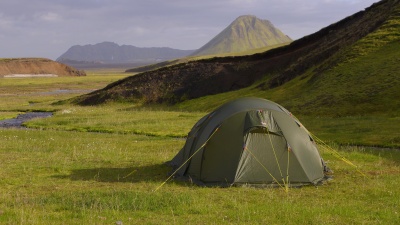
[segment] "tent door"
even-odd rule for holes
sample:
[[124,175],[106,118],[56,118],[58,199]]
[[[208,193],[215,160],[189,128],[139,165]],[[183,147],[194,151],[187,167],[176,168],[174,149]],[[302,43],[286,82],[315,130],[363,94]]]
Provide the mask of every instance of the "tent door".
[[239,163],[235,178],[235,183],[271,183],[282,180],[282,177],[286,175],[287,159],[287,144],[286,140],[281,133],[272,132],[268,132],[267,128],[263,127],[254,127],[245,135],[243,152]]

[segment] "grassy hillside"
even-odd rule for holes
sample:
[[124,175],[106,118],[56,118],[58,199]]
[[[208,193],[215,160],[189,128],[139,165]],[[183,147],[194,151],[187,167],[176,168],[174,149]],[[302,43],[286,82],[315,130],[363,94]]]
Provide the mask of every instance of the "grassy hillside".
[[398,80],[400,68],[400,7],[397,5],[393,12],[386,22],[378,29],[372,32],[349,47],[340,51],[331,58],[318,66],[310,69],[296,79],[278,88],[270,90],[271,96],[275,99],[298,113],[317,114],[323,115],[326,114],[339,116],[347,115],[368,114],[377,112],[391,114],[398,114],[400,107],[400,80]]
[[[400,42],[392,42],[372,53],[361,57],[349,63],[344,63],[339,65],[317,78],[312,76],[303,85],[299,86],[296,92],[298,93],[297,97],[293,97],[293,101],[297,101],[297,103],[291,103],[288,100],[288,105],[293,107],[295,111],[301,111],[305,109],[307,113],[311,113],[315,110],[319,111],[319,114],[348,115],[363,114],[363,115],[377,112],[390,114],[394,113],[398,114],[400,107],[400,81],[398,77],[400,69],[398,54],[400,50]],[[302,91],[306,88],[310,91],[306,94]]]

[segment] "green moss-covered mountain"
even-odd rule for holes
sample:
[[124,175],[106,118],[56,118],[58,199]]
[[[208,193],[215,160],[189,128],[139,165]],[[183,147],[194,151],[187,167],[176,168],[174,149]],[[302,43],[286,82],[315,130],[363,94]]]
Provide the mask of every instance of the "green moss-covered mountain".
[[178,104],[177,107],[194,110],[209,110],[225,101],[243,96],[257,96],[267,98],[277,102],[297,114],[352,115],[376,113],[387,113],[398,114],[400,109],[400,10],[400,0],[383,0],[362,11],[350,16],[315,33],[293,42],[289,45],[250,56],[215,58],[185,63],[139,74],[116,82],[101,90],[73,99],[77,104],[90,105],[113,101],[129,101],[133,102]]
[[291,42],[292,40],[278,29],[268,20],[261,20],[254,16],[246,15],[248,16],[240,16],[221,32],[206,44],[192,54],[193,55],[211,55],[215,54],[239,52],[270,46]]

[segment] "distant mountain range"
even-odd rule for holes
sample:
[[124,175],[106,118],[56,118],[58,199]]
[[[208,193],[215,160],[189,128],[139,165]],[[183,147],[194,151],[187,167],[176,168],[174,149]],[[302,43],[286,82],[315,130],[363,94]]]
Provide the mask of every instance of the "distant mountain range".
[[240,16],[221,32],[206,44],[192,54],[193,55],[209,55],[225,53],[230,53],[246,51],[252,49],[267,47],[279,44],[292,42],[292,39],[278,29],[268,20],[263,20],[251,15],[247,15],[245,16]]
[[169,48],[159,48],[155,47],[151,48],[141,48],[129,45],[121,45],[111,42],[104,42],[92,45],[74,45],[58,58],[57,61],[79,68],[110,67],[117,65],[133,68],[134,67],[161,62],[184,57],[191,55],[191,56],[210,55],[217,54],[241,52],[253,49],[266,47],[284,43],[290,43],[292,40],[275,27],[267,20],[261,20],[254,16],[240,16],[221,32],[206,44],[197,50],[181,50]]
[[82,45],[75,45],[70,48],[56,60],[58,61],[78,68],[91,67],[102,67],[102,65],[122,64],[129,65],[142,65],[152,63],[184,57],[194,52],[194,50],[182,50],[164,47],[156,47],[144,48],[127,45],[121,45],[111,42],[104,42],[92,45],[91,44],[80,46]]

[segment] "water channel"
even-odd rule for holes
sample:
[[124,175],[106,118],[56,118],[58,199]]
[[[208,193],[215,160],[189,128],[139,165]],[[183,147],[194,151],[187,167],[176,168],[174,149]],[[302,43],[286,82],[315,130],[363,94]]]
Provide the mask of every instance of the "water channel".
[[16,117],[17,118],[10,119],[0,120],[0,128],[24,128],[23,125],[23,123],[29,120],[36,118],[43,118],[50,117],[54,114],[51,112],[30,112],[22,114],[21,114]]

